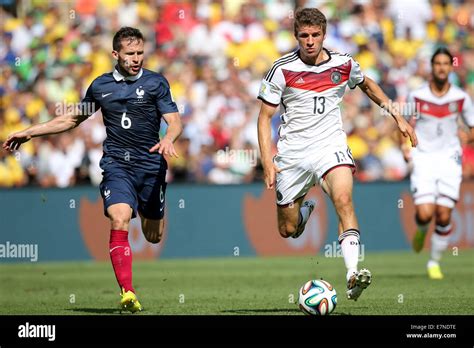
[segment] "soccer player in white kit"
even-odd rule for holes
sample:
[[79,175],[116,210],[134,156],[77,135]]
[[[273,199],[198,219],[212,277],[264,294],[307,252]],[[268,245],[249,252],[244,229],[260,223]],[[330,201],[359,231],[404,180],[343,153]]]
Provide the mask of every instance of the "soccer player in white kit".
[[[371,282],[371,273],[368,269],[357,270],[360,236],[358,224],[352,202],[353,171],[355,166],[342,126],[340,104],[347,85],[351,88],[358,86],[379,106],[386,106],[386,110],[393,116],[401,133],[410,139],[412,144],[416,147],[417,140],[413,129],[403,117],[390,107],[389,99],[375,82],[362,74],[358,63],[349,56],[331,51],[323,47],[326,31],[326,18],[320,11],[314,8],[298,9],[295,14],[294,33],[299,45],[297,50],[278,59],[262,81],[259,96],[262,102],[258,122],[258,135],[264,173],[264,178],[267,189],[276,189],[278,224],[280,235],[285,238],[291,237],[296,238],[301,234],[315,205],[314,201],[302,201],[312,186],[318,183],[333,202],[339,218],[339,239],[347,271],[347,295],[349,299],[357,300],[362,292]],[[279,132],[278,152],[273,160],[271,152],[271,119],[280,104],[283,110]]]
[[456,86],[449,84],[448,77],[453,67],[453,55],[445,48],[438,48],[431,58],[432,78],[429,83],[411,93],[408,98],[407,102],[416,106],[417,114],[415,118],[415,130],[419,137],[419,146],[411,152],[406,144],[402,143],[402,148],[406,161],[413,160],[413,170],[411,174],[411,188],[416,208],[416,215],[417,229],[413,241],[413,247],[416,252],[422,251],[427,231],[431,220],[435,217],[435,230],[431,239],[431,255],[427,265],[428,274],[431,279],[442,279],[443,275],[439,264],[443,251],[447,249],[449,241],[449,235],[452,230],[451,213],[459,197],[460,187],[462,179],[462,167],[461,163],[462,151],[458,135],[458,119],[460,115],[471,129],[471,135],[474,139],[474,111],[471,99],[468,94]]

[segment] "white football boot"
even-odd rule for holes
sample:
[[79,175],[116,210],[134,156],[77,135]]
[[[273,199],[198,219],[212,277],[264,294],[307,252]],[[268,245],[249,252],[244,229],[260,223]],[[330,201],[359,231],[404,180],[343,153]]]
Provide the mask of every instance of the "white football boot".
[[367,269],[362,269],[358,272],[353,274],[348,281],[347,286],[348,289],[346,293],[348,299],[352,300],[357,301],[363,290],[365,290],[371,283],[372,279],[371,272]]
[[302,221],[300,223],[297,228],[297,232],[292,235],[292,238],[297,238],[304,232],[305,226],[316,204],[316,201],[312,199],[305,201],[300,209],[300,213],[302,217]]

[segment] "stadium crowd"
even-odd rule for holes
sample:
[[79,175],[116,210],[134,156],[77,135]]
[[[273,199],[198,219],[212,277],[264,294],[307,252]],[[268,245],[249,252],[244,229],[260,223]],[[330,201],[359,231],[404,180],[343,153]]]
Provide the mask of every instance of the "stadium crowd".
[[[175,1],[145,0],[136,2],[115,0],[33,1],[15,3],[0,9],[2,21],[0,49],[0,142],[4,141],[8,134],[34,123],[46,121],[75,107],[94,78],[113,69],[111,38],[121,26],[138,27],[146,36],[145,67],[163,73],[169,81],[184,124],[184,133],[175,145],[180,157],[169,161],[168,181],[225,184],[259,181],[263,172],[257,160],[257,121],[259,102],[256,98],[261,79],[276,58],[296,48],[291,17],[296,6],[318,7],[329,19],[325,47],[353,55],[365,73],[379,83],[393,102],[403,103],[409,91],[423,84],[429,76],[429,58],[436,47],[446,45],[455,56],[455,71],[449,79],[474,97],[474,3],[469,1],[385,0],[288,1],[284,0],[221,0]],[[98,185],[101,179],[100,160],[105,131],[99,112],[71,132],[32,141],[25,144],[17,154],[0,151],[0,187],[14,187],[32,185],[64,187],[81,184]],[[347,94],[343,102],[343,120],[349,143],[358,167],[356,177],[358,181],[400,180],[406,177],[409,170],[397,145],[394,122],[364,96],[358,88]],[[460,134],[463,144],[463,177],[474,177],[474,143],[470,143],[461,127]],[[276,146],[279,117],[273,117],[274,141]]]

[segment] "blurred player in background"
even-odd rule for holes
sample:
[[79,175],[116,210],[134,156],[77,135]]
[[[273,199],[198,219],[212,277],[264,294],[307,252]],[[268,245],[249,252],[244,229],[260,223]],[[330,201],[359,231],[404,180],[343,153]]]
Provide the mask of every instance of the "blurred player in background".
[[[100,190],[104,204],[104,212],[111,222],[109,250],[113,267],[121,292],[121,308],[132,312],[141,311],[142,307],[137,299],[132,283],[132,253],[128,240],[128,231],[130,220],[140,214],[143,232],[147,240],[152,243],[159,243],[164,229],[164,215],[166,184],[165,179],[167,163],[163,155],[178,157],[173,144],[182,131],[182,127],[177,107],[172,99],[168,81],[160,74],[142,68],[144,57],[144,39],[142,34],[137,28],[123,27],[114,35],[112,56],[118,62],[113,72],[104,74],[94,80],[89,87],[79,108],[73,113],[58,116],[48,122],[32,126],[22,131],[9,135],[3,145],[4,149],[17,150],[21,144],[35,137],[60,133],[73,129],[100,108],[102,112],[107,135],[103,145],[103,155],[100,165],[103,171],[103,179],[100,185]],[[160,122],[162,117],[169,126],[163,139],[159,139]]]
[[451,221],[451,213],[459,197],[462,174],[462,150],[458,135],[458,117],[462,116],[465,122],[471,129],[471,136],[474,140],[474,111],[471,99],[468,94],[447,80],[453,68],[453,55],[445,48],[438,48],[431,58],[432,78],[428,84],[412,92],[408,98],[408,103],[416,106],[417,113],[415,129],[420,139],[419,146],[412,151],[406,143],[402,142],[402,149],[406,161],[413,160],[413,170],[411,176],[411,188],[416,208],[416,217],[417,228],[413,241],[413,248],[417,253],[422,250],[429,225],[434,216],[436,227],[431,239],[431,255],[427,265],[428,274],[431,279],[442,279],[443,275],[439,264],[443,251],[447,249],[449,241],[449,235],[453,228]]
[[[399,130],[405,137],[409,137],[413,147],[417,144],[415,133],[405,119],[389,106],[389,99],[375,82],[362,74],[359,65],[351,56],[330,51],[323,47],[323,42],[326,36],[326,18],[320,11],[314,8],[298,9],[295,14],[294,33],[299,45],[299,49],[282,57],[276,61],[262,82],[258,98],[262,100],[258,123],[258,134],[266,187],[270,189],[276,189],[278,223],[280,235],[285,238],[291,237],[296,238],[302,234],[309,217],[316,203],[311,200],[303,202],[305,196],[310,188],[318,183],[333,202],[339,218],[339,239],[347,271],[347,298],[357,300],[363,291],[371,282],[371,273],[368,269],[357,270],[359,254],[360,233],[352,201],[353,174],[355,166],[342,126],[340,104],[347,84],[352,89],[357,86],[380,107],[385,106],[397,123]],[[278,152],[273,160],[271,152],[271,119],[280,104],[283,110],[279,132]]]

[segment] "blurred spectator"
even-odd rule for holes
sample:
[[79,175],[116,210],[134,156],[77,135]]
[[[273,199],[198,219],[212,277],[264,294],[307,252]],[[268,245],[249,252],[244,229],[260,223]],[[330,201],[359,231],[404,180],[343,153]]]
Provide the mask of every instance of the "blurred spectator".
[[[474,97],[474,3],[467,1],[418,0],[362,1],[277,0],[267,1],[241,0],[199,0],[195,1],[127,0],[78,0],[48,3],[39,1],[18,2],[7,9],[0,8],[2,23],[0,49],[0,141],[4,141],[7,135],[34,122],[45,122],[77,104],[95,77],[114,69],[110,41],[114,33],[123,25],[138,26],[147,39],[145,49],[147,68],[166,74],[183,120],[184,131],[176,146],[181,158],[169,160],[168,180],[180,182],[227,184],[250,182],[261,179],[256,126],[259,103],[256,98],[261,80],[275,59],[297,47],[292,25],[294,6],[318,6],[329,18],[325,47],[354,55],[367,75],[379,82],[392,101],[404,102],[408,92],[426,82],[430,67],[429,59],[435,47],[446,44],[455,56],[455,70],[449,79]],[[101,180],[100,160],[105,133],[100,111],[72,133],[33,140],[13,154],[3,152],[0,156],[0,187],[31,185],[64,187],[85,184],[98,185]],[[343,123],[354,158],[359,166],[355,179],[366,181],[404,179],[408,171],[394,137],[395,130],[393,121],[372,104],[359,90],[355,89],[346,95],[342,104]],[[474,147],[463,138],[464,177],[474,177]],[[280,114],[272,119],[273,152],[276,152]]]

